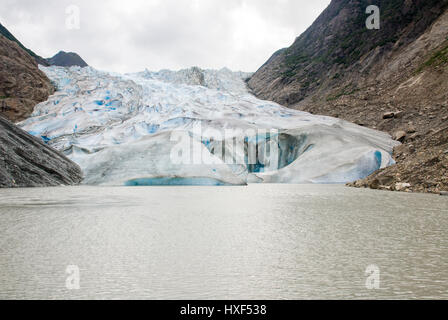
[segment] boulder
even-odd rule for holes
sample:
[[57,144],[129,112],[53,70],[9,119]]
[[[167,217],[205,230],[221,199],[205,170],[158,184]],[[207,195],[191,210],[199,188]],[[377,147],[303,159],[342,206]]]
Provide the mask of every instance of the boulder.
[[402,118],[404,113],[402,112],[404,111],[396,111],[394,112],[387,112],[383,114],[383,119],[385,119]]
[[375,190],[380,188],[380,181],[378,179],[374,179],[371,183],[370,181],[369,188],[374,189],[375,189]]
[[397,118],[398,119],[403,117],[404,113],[403,111],[398,111],[394,112],[394,118]]
[[404,191],[411,187],[411,184],[407,183],[396,183],[395,186],[395,190],[398,191]]
[[388,112],[383,114],[383,119],[390,119],[394,118],[395,114],[394,112]]
[[393,139],[395,140],[403,143],[404,142],[407,135],[407,133],[405,131],[401,130],[399,131],[398,131],[393,135]]

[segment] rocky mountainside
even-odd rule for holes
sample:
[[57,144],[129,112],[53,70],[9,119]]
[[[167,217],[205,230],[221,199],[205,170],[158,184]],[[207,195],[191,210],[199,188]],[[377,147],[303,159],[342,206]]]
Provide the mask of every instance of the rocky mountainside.
[[33,51],[27,48],[9,32],[0,22],[0,35],[2,35],[8,39],[16,43],[31,56],[35,59],[37,63],[45,66],[49,66],[50,65],[47,60],[34,53]]
[[60,153],[52,149],[43,143],[38,139],[32,136],[0,116],[0,188],[9,187],[32,187],[49,186],[70,185],[77,184],[82,180],[82,176],[80,168]]
[[0,34],[0,164],[0,187],[29,187],[46,186],[71,185],[79,183],[83,177],[80,168],[60,153],[52,149],[38,139],[30,135],[4,118],[5,117],[13,121],[19,121],[29,117],[37,103],[47,100],[54,91],[54,87],[44,73],[39,70],[35,59],[14,39],[10,40]]
[[25,51],[32,57],[34,58],[39,65],[48,66],[62,66],[67,67],[76,66],[85,67],[89,65],[77,54],[72,52],[66,53],[68,52],[61,51],[51,58],[46,59],[36,54],[31,50],[25,47],[14,35],[9,32],[9,30],[0,23],[0,35],[2,35],[6,38],[16,43]]
[[53,66],[71,67],[72,66],[87,67],[88,65],[78,54],[71,52],[68,53],[63,51],[60,51],[60,52],[51,58],[47,59],[48,63]]
[[0,114],[12,121],[17,122],[26,118],[31,114],[35,105],[46,100],[54,91],[54,87],[44,73],[39,70],[36,61],[16,42],[8,39],[1,35],[0,37]]
[[[438,193],[448,188],[448,0],[393,0],[386,1],[334,0],[309,29],[297,39],[291,47],[277,52],[260,68],[247,83],[257,96],[278,102],[291,108],[342,118],[361,125],[388,132],[404,144],[395,149],[396,165],[379,172],[353,185],[385,189],[432,192]],[[381,10],[381,30],[368,30],[364,24],[368,16],[365,12],[369,4],[377,4]]]

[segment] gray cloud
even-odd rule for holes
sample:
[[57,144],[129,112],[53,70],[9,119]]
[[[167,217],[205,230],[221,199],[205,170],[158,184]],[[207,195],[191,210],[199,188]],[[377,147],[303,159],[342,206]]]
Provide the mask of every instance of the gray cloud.
[[[205,68],[220,68],[226,66],[234,70],[255,71],[275,51],[292,43],[296,37],[308,27],[328,4],[330,0],[136,0],[2,0],[2,10],[0,14],[0,21],[23,43],[37,53],[45,57],[52,56],[60,50],[77,52],[91,65],[99,69],[121,72],[139,71],[145,69],[158,70],[163,68],[176,69],[188,67],[195,65]],[[81,28],[77,30],[68,30],[65,25],[67,16],[65,8],[71,4],[80,7]]]

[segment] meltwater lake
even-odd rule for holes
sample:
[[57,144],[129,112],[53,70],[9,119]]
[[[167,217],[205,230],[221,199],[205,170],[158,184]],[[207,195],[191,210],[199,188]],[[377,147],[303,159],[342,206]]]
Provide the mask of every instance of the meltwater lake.
[[[251,185],[247,187],[72,187],[0,190],[0,299],[378,299],[448,299],[448,197],[353,189],[335,185]],[[66,287],[67,266],[78,266],[80,273],[79,290],[71,290]],[[380,289],[368,289],[366,269],[372,265],[378,268]]]

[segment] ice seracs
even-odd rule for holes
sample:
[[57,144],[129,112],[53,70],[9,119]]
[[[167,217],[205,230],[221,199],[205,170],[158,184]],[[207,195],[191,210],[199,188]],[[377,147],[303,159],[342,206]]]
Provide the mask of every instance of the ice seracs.
[[[247,91],[244,81],[250,74],[223,69],[218,71],[193,68],[176,72],[166,70],[123,75],[99,71],[90,67],[82,68],[41,67],[47,75],[56,85],[59,90],[46,101],[36,106],[31,118],[19,124],[23,128],[65,154],[80,165],[85,175],[84,183],[96,185],[240,185],[248,183],[343,183],[357,180],[394,163],[390,153],[397,144],[387,134],[355,125],[338,119],[310,114],[285,108],[275,103],[259,100]],[[172,152],[179,148],[189,155],[188,161],[174,161]],[[274,159],[259,162],[258,155],[274,153]],[[175,139],[181,135],[186,139]]]

